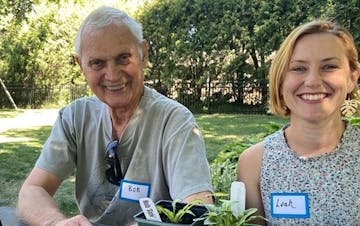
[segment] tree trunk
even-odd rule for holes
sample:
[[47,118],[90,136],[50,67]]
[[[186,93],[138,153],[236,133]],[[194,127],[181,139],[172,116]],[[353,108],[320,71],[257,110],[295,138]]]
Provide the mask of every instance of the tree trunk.
[[0,77],[0,82],[5,92],[13,107],[17,110],[17,107],[12,97],[11,96],[11,95],[7,89],[1,78]]

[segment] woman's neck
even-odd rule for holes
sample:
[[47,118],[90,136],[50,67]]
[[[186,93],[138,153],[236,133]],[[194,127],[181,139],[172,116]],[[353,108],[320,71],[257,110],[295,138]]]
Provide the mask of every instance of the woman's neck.
[[317,124],[311,123],[303,123],[291,122],[289,127],[285,129],[285,135],[287,143],[292,150],[296,152],[299,156],[306,157],[310,157],[332,152],[334,152],[341,141],[345,128],[345,123],[340,120]]

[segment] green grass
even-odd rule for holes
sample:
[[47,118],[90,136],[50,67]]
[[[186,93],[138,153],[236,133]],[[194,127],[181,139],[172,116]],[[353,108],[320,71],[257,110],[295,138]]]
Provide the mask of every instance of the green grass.
[[0,112],[0,118],[13,118],[20,114],[24,112],[24,110],[20,110],[8,109],[1,109]]
[[224,148],[226,144],[231,143],[241,142],[244,138],[254,134],[259,134],[265,132],[270,123],[284,123],[288,120],[283,119],[270,115],[254,115],[232,114],[212,114],[210,115],[195,115],[196,119],[203,134],[205,140],[207,151],[207,156],[210,162],[217,156],[218,152]]
[[[0,177],[2,181],[2,186],[0,186],[0,206],[9,206],[16,207],[17,195],[24,180],[32,168],[41,151],[41,149],[46,139],[49,135],[51,130],[51,126],[44,126],[42,127],[37,127],[26,129],[9,130],[0,134],[6,138],[10,138],[11,142],[0,142]],[[73,215],[78,212],[74,199],[74,178],[70,178],[64,182],[63,185],[56,194],[55,198],[60,205],[60,208],[68,214]]]
[[45,127],[17,130],[12,130],[2,133],[1,135],[12,140],[12,142],[0,142],[0,178],[2,178],[2,186],[0,186],[0,206],[5,205],[15,206],[16,200],[16,195],[24,179],[33,165],[41,151],[42,144],[48,135],[51,127]]
[[[9,138],[9,141],[2,141],[0,136],[0,177],[1,179],[0,194],[0,206],[16,206],[18,192],[22,183],[32,168],[41,151],[43,145],[51,130],[51,126],[44,126],[42,127],[36,127],[25,129],[15,129],[6,131],[0,134],[1,137]],[[239,142],[247,136],[261,133],[266,129],[266,125],[272,122],[282,123],[286,120],[266,115],[247,115],[225,114],[199,115],[195,116],[205,139],[207,150],[208,161],[212,161],[221,150],[228,144],[234,142]],[[68,178],[63,184],[55,196],[56,201],[59,203],[60,208],[68,215],[73,215],[78,212],[77,207],[74,201],[74,178]],[[22,112],[20,111],[13,111],[9,110],[0,112],[0,118],[14,117]]]

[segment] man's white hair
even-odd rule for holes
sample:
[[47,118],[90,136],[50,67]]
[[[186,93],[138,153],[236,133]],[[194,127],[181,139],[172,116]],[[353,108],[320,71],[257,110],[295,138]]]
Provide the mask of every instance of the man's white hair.
[[85,33],[89,33],[113,24],[125,25],[130,31],[140,44],[143,40],[143,34],[142,25],[126,14],[125,12],[112,7],[105,6],[97,9],[90,13],[82,23],[78,31],[75,42],[75,49],[77,54],[81,56],[82,46],[82,38]]

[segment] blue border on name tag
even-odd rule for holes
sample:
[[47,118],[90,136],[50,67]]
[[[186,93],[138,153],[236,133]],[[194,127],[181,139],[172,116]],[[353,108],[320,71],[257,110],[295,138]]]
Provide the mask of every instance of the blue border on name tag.
[[[289,193],[283,192],[285,193],[271,193],[270,196],[270,200],[271,216],[275,218],[310,218],[310,213],[309,198],[308,193]],[[273,202],[274,196],[303,196],[305,200],[305,213],[303,214],[276,214],[274,213]]]
[[148,186],[147,196],[145,197],[149,198],[151,193],[151,184],[147,183],[134,181],[126,180],[122,180],[119,187],[119,193],[118,197],[119,199],[133,202],[138,202],[139,200],[140,199],[135,199],[125,198],[121,196],[123,187],[123,183],[126,182],[126,183],[139,185]]

